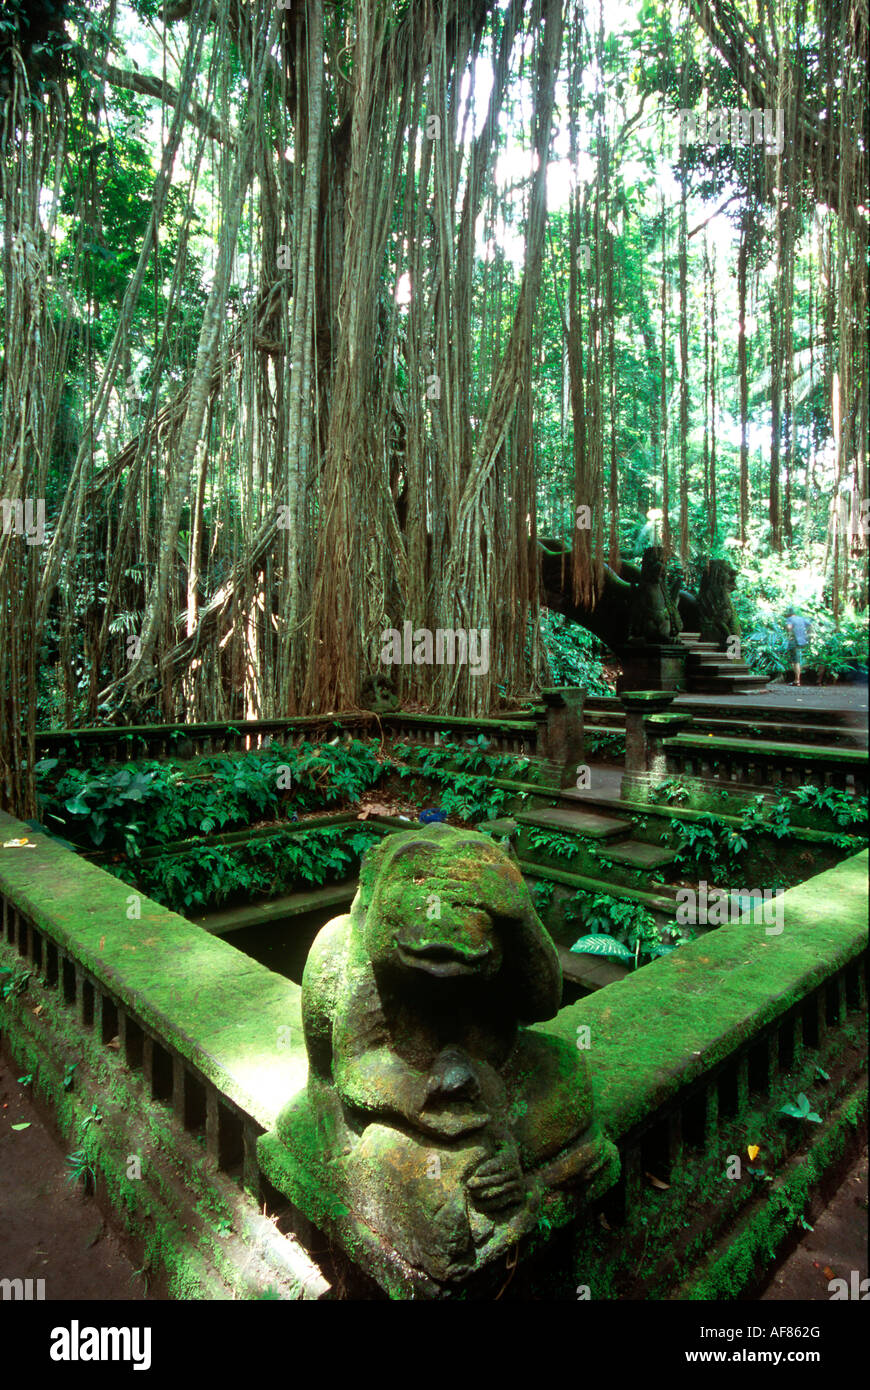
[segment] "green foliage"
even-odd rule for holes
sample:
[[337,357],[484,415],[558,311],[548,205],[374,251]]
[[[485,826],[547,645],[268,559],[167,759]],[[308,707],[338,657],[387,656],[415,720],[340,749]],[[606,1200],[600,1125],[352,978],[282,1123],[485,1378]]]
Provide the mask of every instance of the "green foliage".
[[625,756],[625,735],[621,732],[601,732],[591,727],[584,734],[585,751],[588,758],[593,759],[603,754],[606,758],[619,759]]
[[530,830],[530,843],[533,848],[549,855],[570,860],[577,854],[580,847],[577,840],[573,837],[542,829],[534,829]]
[[698,820],[686,821],[679,819],[672,819],[669,824],[669,830],[662,835],[662,840],[674,844],[676,849],[676,863],[690,864],[695,868],[704,867],[716,874],[728,875],[737,869],[737,861],[748,847],[748,842],[744,835],[729,826],[713,814],[705,813]]
[[555,889],[555,885],[551,880],[539,879],[534,882],[531,888],[531,893],[535,909],[539,916],[545,915],[552,903]]
[[584,935],[577,939],[571,947],[572,952],[591,954],[615,958],[627,963],[634,962],[634,953],[615,938],[601,934]]
[[[660,928],[651,912],[640,904],[606,894],[593,894],[580,890],[566,903],[566,920],[579,919],[588,930],[572,946],[572,950],[612,956],[626,961],[633,960],[636,968],[644,956],[650,960],[667,953],[689,938],[677,928]],[[596,940],[600,945],[585,944]]]
[[810,1101],[804,1093],[799,1093],[795,1101],[788,1101],[780,1108],[779,1113],[790,1117],[815,1123],[822,1123],[821,1115],[811,1109]]
[[74,1184],[84,1179],[86,1187],[89,1179],[92,1185],[95,1181],[95,1174],[87,1153],[83,1147],[66,1156],[66,1162],[70,1170],[66,1176],[66,1180]]
[[[120,819],[128,803],[141,804],[151,789],[155,773],[145,773],[126,767],[117,772],[93,776],[81,784],[73,794],[65,798],[63,805],[69,815],[83,820],[88,838],[95,847],[104,844],[110,821]],[[138,826],[138,822],[130,821],[130,828]]]
[[0,967],[0,974],[9,976],[0,986],[0,998],[6,1000],[15,995],[19,995],[23,993],[33,972],[26,969],[17,969],[9,967]]
[[196,760],[193,772],[157,761],[126,764],[122,769],[69,768],[56,775],[57,759],[44,760],[36,766],[40,818],[62,827],[65,835],[88,846],[123,849],[129,858],[136,859],[144,847],[246,826],[257,820],[355,801],[381,778],[384,768],[371,744],[354,739],[320,744],[305,742],[294,748],[273,744],[266,749],[237,756],[223,755]]
[[742,657],[753,669],[772,677],[792,675],[785,616],[791,605],[810,623],[809,640],[803,655],[803,668],[814,673],[820,682],[834,681],[868,664],[868,636],[867,615],[847,606],[835,624],[824,585],[824,547],[817,543],[783,555],[759,553],[756,549],[744,551],[735,559],[740,572],[734,600],[742,631]]
[[794,790],[789,794],[795,803],[826,813],[840,826],[865,824],[868,814],[868,796],[859,797],[850,795],[846,792],[832,787],[820,788],[810,785],[804,785]]
[[581,686],[591,695],[612,696],[613,690],[604,670],[603,660],[607,653],[602,643],[583,627],[554,612],[543,610],[541,614],[541,630],[554,686]]
[[[678,862],[726,873],[734,871],[740,858],[753,840],[772,835],[779,840],[788,837],[796,826],[810,824],[812,828],[830,832],[839,828],[865,826],[868,815],[868,799],[832,787],[820,788],[808,784],[796,789],[786,789],[774,798],[759,793],[738,811],[739,825],[735,828],[712,813],[703,813],[699,820],[687,821],[672,819],[661,841],[676,844]],[[661,784],[655,791],[654,800],[673,805],[687,798],[687,793],[677,777]],[[856,836],[843,834],[833,840],[840,848],[851,848]]]
[[180,913],[211,908],[239,899],[278,894],[348,878],[358,869],[359,861],[367,849],[381,838],[375,831],[341,825],[331,825],[304,831],[252,839],[240,845],[198,845],[183,853],[169,854],[143,860],[136,866],[113,866],[113,872],[155,900]]
[[514,793],[491,785],[490,778],[522,778],[528,773],[529,761],[509,754],[488,754],[489,742],[482,734],[461,744],[452,742],[444,732],[436,747],[417,748],[407,744],[396,744],[393,750],[394,769],[402,779],[422,776],[440,786],[440,810],[466,821],[475,822],[495,819],[501,814]]

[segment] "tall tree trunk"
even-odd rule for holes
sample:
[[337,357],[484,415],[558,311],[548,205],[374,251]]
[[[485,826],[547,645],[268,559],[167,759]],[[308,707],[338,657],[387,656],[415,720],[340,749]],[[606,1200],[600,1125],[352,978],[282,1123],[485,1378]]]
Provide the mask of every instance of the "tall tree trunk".
[[275,13],[261,0],[259,41],[251,46],[255,64],[249,91],[247,117],[239,138],[237,156],[226,203],[214,278],[200,333],[195,366],[177,452],[167,487],[156,573],[146,607],[138,659],[132,665],[127,681],[131,690],[149,681],[177,545],[181,514],[200,437],[214,370],[244,202],[254,165],[257,133],[269,54],[275,28]]
[[739,482],[739,534],[741,545],[746,545],[748,537],[749,500],[748,391],[748,355],[746,325],[748,252],[748,237],[745,227],[741,227],[737,266],[738,318],[738,341],[737,345],[740,443]]

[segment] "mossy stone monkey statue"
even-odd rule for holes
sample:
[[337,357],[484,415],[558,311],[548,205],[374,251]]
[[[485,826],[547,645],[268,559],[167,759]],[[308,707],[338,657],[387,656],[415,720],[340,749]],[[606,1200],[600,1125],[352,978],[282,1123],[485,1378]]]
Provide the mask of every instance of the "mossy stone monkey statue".
[[386,1240],[407,1265],[443,1285],[462,1280],[536,1226],[547,1190],[584,1182],[614,1155],[593,1126],[591,1089],[584,1056],[567,1042],[520,1027],[555,1015],[561,997],[561,972],[555,947],[536,914],[518,867],[508,853],[485,836],[436,823],[391,836],[367,854],[352,911],[325,926],[312,945],[303,977],[302,1013],[309,1064],[308,1089],[281,1111],[275,1132],[299,1161],[315,1165],[321,1181],[369,1231]]
[[698,596],[701,636],[703,640],[716,642],[721,649],[725,649],[729,639],[740,635],[741,629],[731,595],[737,584],[738,572],[728,561],[711,557],[701,575]]
[[660,644],[676,640],[682,626],[675,603],[671,597],[664,550],[659,546],[650,546],[644,550],[639,577],[632,590],[632,605],[630,627],[631,639],[649,644]]

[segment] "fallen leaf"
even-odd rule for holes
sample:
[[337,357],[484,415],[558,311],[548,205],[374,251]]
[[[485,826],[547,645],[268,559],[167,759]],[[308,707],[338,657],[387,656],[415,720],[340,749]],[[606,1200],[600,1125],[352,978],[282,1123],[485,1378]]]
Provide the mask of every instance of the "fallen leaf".
[[106,1045],[107,1047],[114,1050],[120,1050],[120,1039],[118,1035],[115,1035]]
[[759,1145],[748,1145],[747,1152],[750,1160],[754,1161],[760,1151]]
[[670,1185],[649,1172],[645,1172],[645,1175],[649,1180],[652,1186],[660,1190],[669,1190]]
[[31,847],[35,849],[36,845],[28,840],[18,838],[20,839],[12,839],[3,843],[3,848],[20,847]]
[[20,1131],[25,1130],[30,1127],[31,1122],[20,1123],[11,1125],[11,1129],[14,1131]]
[[39,1017],[44,1008],[44,1004],[40,1004],[33,1009],[32,1012],[34,1016]]
[[371,802],[357,815],[357,819],[364,820],[373,815],[390,816],[394,813],[393,808],[384,803],[375,802]]
[[608,1222],[604,1213],[600,1213],[599,1218],[600,1224],[602,1228],[609,1232],[613,1229]]
[[825,1266],[822,1271],[824,1276],[829,1280],[830,1280],[836,1277],[834,1272],[829,1266]]

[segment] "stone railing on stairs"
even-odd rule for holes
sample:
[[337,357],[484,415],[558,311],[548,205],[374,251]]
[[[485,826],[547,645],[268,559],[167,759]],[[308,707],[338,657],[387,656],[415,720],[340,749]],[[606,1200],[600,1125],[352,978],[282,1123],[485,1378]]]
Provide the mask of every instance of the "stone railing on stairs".
[[626,756],[622,795],[626,800],[643,799],[650,790],[673,775],[696,782],[728,783],[734,790],[755,790],[779,787],[792,788],[807,784],[865,795],[867,790],[867,755],[859,749],[800,746],[758,740],[700,735],[693,732],[693,716],[684,709],[672,712],[673,694],[657,691],[637,691],[624,693],[620,700],[625,710]]

